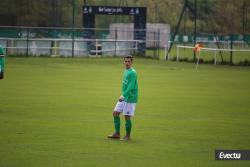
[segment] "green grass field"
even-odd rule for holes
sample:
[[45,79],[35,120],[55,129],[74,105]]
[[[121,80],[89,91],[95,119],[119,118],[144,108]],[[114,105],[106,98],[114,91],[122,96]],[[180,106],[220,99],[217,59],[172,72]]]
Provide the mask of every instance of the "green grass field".
[[[120,94],[123,69],[122,60],[118,58],[38,58],[30,57],[26,58],[7,58],[5,78],[0,83],[0,167],[56,167],[67,166],[134,167],[250,167],[250,161],[214,161],[214,155],[215,149],[250,149],[250,67],[241,67],[222,65],[217,66],[200,64],[198,72],[194,69],[196,64],[168,62],[141,58],[135,59],[134,67],[137,69],[139,82],[139,101],[133,121],[132,140],[128,142],[109,140],[105,137],[113,131],[112,111]],[[124,134],[124,122],[122,118],[122,134]]]

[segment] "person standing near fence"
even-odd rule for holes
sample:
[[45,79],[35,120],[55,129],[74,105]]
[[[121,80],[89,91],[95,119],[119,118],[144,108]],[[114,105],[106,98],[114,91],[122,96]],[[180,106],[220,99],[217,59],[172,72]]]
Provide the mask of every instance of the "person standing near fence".
[[138,100],[138,89],[137,74],[136,70],[132,67],[133,59],[134,58],[130,55],[124,57],[124,63],[125,69],[123,77],[122,90],[122,94],[119,99],[114,109],[113,114],[115,131],[113,134],[108,136],[108,138],[115,139],[120,139],[120,113],[122,112],[125,118],[125,125],[126,135],[120,140],[126,140],[124,141],[130,140],[132,125],[131,117],[134,116],[134,115],[136,104]]

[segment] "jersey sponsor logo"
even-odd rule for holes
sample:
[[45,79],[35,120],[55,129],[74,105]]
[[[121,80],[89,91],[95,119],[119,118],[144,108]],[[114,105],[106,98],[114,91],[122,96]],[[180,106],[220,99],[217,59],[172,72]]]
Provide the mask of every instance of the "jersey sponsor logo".
[[128,84],[128,80],[123,80],[124,85],[125,84]]

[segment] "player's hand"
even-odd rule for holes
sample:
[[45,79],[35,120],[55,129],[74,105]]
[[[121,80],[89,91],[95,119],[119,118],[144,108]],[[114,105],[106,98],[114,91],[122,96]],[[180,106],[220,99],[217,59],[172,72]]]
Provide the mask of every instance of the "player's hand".
[[119,98],[119,102],[120,102],[124,101],[124,97],[121,95]]

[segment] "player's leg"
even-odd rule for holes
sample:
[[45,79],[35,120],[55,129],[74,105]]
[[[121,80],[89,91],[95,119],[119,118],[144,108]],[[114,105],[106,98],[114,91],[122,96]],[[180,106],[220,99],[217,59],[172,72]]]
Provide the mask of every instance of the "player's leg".
[[115,138],[119,139],[120,137],[120,115],[119,117],[120,113],[121,112],[114,111],[113,114],[113,119],[114,123],[115,131],[113,134],[108,136],[108,138],[112,138],[117,139]]
[[113,112],[113,116],[115,131],[113,134],[108,136],[108,138],[113,138],[115,139],[120,138],[120,116],[119,116],[122,111],[123,107],[123,102],[117,102],[117,103]]
[[127,115],[125,115],[125,126],[126,134],[123,139],[125,140],[129,140],[130,138],[130,137],[132,126],[131,116]]
[[123,110],[123,114],[125,118],[125,126],[126,134],[123,138],[122,140],[129,140],[131,135],[132,123],[131,117],[134,116],[135,107],[135,103],[127,103],[125,102]]
[[113,114],[114,121],[115,133],[116,134],[120,136],[120,115],[119,117],[120,113],[121,112],[114,111]]

